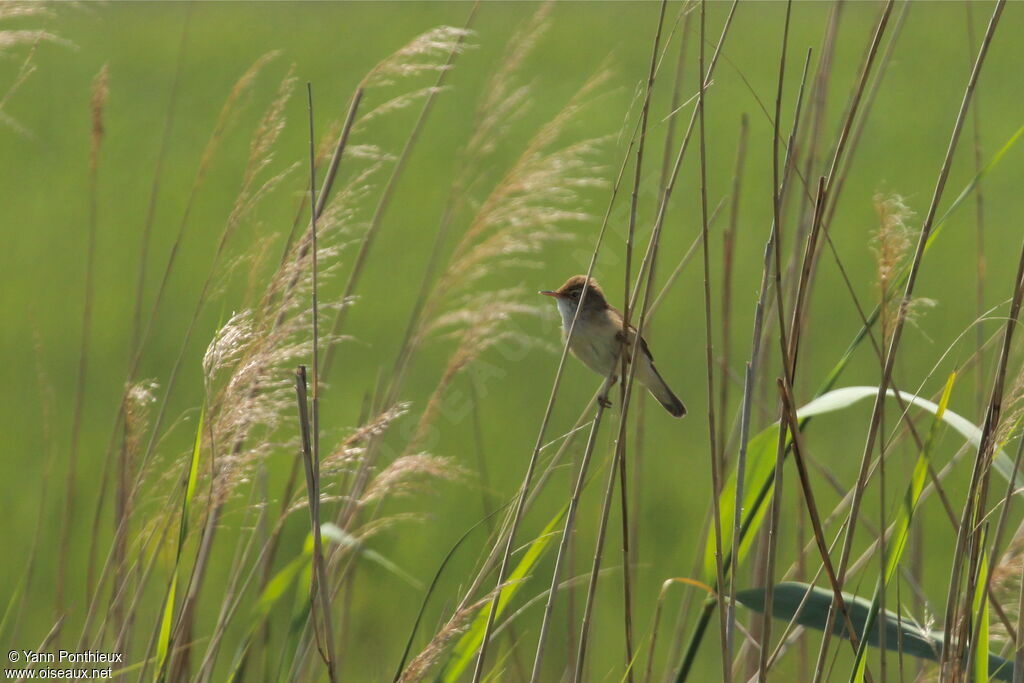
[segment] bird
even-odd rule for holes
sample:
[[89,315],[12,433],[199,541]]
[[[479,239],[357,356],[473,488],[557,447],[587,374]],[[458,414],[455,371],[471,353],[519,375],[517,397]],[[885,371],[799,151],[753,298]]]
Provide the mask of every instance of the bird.
[[633,343],[639,338],[638,366],[634,376],[663,406],[673,417],[682,418],[686,413],[686,408],[669,387],[656,368],[649,346],[632,325],[625,325],[622,314],[609,303],[602,289],[594,279],[583,275],[571,276],[558,290],[542,290],[538,293],[554,298],[563,323],[563,338],[568,334],[578,307],[579,313],[568,344],[571,352],[587,367],[604,377],[612,376],[612,384],[616,381],[615,370],[621,362],[619,353],[624,352],[628,364],[633,356]]

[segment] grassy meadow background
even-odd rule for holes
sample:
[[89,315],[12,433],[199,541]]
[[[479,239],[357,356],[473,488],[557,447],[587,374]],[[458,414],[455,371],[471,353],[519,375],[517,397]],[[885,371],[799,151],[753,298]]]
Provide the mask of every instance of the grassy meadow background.
[[[0,95],[14,82],[29,52],[34,71],[2,104],[0,128],[0,277],[2,410],[0,608],[7,610],[0,641],[9,648],[34,649],[66,614],[52,648],[76,649],[85,624],[90,549],[102,564],[116,528],[109,490],[95,536],[92,525],[129,362],[143,228],[160,163],[142,302],[150,310],[205,147],[234,82],[264,53],[279,50],[243,97],[196,196],[164,300],[145,344],[136,378],[156,381],[150,419],[166,399],[166,417],[139,500],[128,551],[161,509],[177,509],[204,393],[203,355],[220,325],[253,302],[276,266],[308,184],[305,82],[313,83],[317,136],[344,117],[352,92],[373,66],[430,28],[463,25],[473,5],[459,2],[172,3],[51,4],[46,14],[2,19],[0,32],[43,29],[56,38],[0,46]],[[533,295],[587,269],[611,189],[589,183],[567,209],[590,217],[556,222],[569,239],[545,242],[539,251],[492,256],[471,288],[446,298],[437,313],[456,311],[469,297],[520,287],[513,300],[544,309],[545,315],[514,315],[497,329],[516,333],[453,376],[421,451],[446,458],[457,476],[418,477],[419,485],[366,505],[360,521],[391,520],[363,540],[407,579],[360,554],[333,605],[340,679],[375,681],[392,677],[429,582],[455,542],[490,510],[514,498],[526,470],[559,360],[559,325],[549,301]],[[320,403],[324,450],[356,430],[392,370],[489,77],[501,68],[508,43],[541,7],[531,2],[486,2],[423,128],[372,245]],[[828,230],[858,297],[868,311],[878,300],[875,195],[898,194],[916,215],[908,225],[920,229],[992,3],[916,2],[908,9]],[[551,7],[548,27],[512,78],[527,89],[522,112],[492,136],[493,150],[461,193],[442,251],[442,267],[482,202],[540,129],[599,71],[609,71],[561,133],[556,147],[601,137],[582,176],[614,182],[640,110],[660,8],[655,2],[572,2]],[[634,627],[643,671],[658,592],[670,577],[696,577],[712,495],[708,437],[703,273],[699,248],[650,321],[646,335],[664,377],[688,406],[689,416],[677,422],[644,396],[642,466],[629,459],[635,520]],[[711,209],[727,196],[709,240],[716,358],[721,352],[722,233],[728,221],[741,116],[750,123],[736,227],[729,367],[728,458],[734,462],[743,374],[772,214],[772,123],[786,4],[741,1],[706,98],[707,197]],[[907,325],[893,378],[901,389],[934,398],[976,350],[974,330],[957,339],[978,316],[977,214],[974,194],[961,204],[923,260],[915,294],[935,301]],[[978,171],[1024,124],[1024,5],[1007,5],[974,96],[981,126],[968,117],[939,213],[951,204]],[[194,623],[199,652],[204,651],[239,551],[253,531],[264,485],[274,516],[296,452],[298,425],[293,402],[264,441],[271,446],[227,499]],[[1015,145],[983,179],[984,310],[999,306],[981,328],[986,338],[1002,330],[1022,237],[1024,153]],[[794,392],[798,405],[808,402],[861,325],[834,258],[823,248],[810,297]],[[105,65],[110,76],[98,160],[93,308],[63,609],[55,603],[81,339],[90,215],[90,83]],[[676,2],[667,7],[664,62],[653,92],[633,266],[635,276],[654,221],[678,44],[686,41],[682,99],[697,93],[698,7],[684,36]],[[217,241],[239,192],[252,134],[292,64],[298,84],[283,110],[285,122],[264,179],[299,163],[235,230],[216,264]],[[842,4],[813,186],[838,134],[881,3]],[[624,676],[618,500],[609,527],[588,658],[588,680],[617,681]],[[848,490],[856,478],[871,408],[866,400],[837,415],[822,416],[803,436],[807,453]],[[410,407],[380,438],[391,454],[403,451],[458,342],[442,330],[430,333],[414,356],[398,398]],[[668,209],[655,278],[659,288],[701,231],[699,156],[695,134]],[[914,532],[922,587],[941,625],[955,535],[934,495],[923,502]],[[411,653],[419,653],[450,616],[492,543],[483,524],[452,555],[426,610]],[[581,503],[569,577],[589,573],[606,470],[620,413],[617,388],[594,450],[594,478]],[[805,52],[813,47],[812,76],[833,5],[823,1],[793,3],[781,128],[788,135]],[[321,284],[321,301],[339,298],[392,163],[386,160],[352,206],[357,215],[322,268],[335,269]],[[676,585],[668,591],[653,669],[655,677],[672,675],[703,593]],[[504,681],[528,676],[544,600],[524,611],[490,649],[488,662]],[[568,500],[585,434],[580,435],[522,522],[515,546],[531,542]],[[129,663],[145,660],[174,564],[175,520],[135,619]],[[622,300],[630,165],[594,273],[617,306]],[[422,107],[423,97],[355,128],[351,142],[399,155]],[[570,358],[545,440],[568,432],[600,381]],[[572,589],[573,628],[567,622],[570,591],[560,592],[542,679],[560,680],[582,611],[585,583]],[[788,462],[777,569],[787,568],[810,535],[792,466]],[[999,343],[986,350],[981,379],[972,366],[958,376],[949,407],[979,425]],[[294,597],[291,591],[273,611],[268,643],[245,673],[254,680],[273,680]],[[752,434],[777,419],[778,340],[772,332],[753,416]],[[225,636],[212,680],[225,679],[260,593],[251,587]],[[886,510],[896,510],[918,452],[904,437],[887,463]],[[367,89],[362,112],[433,83],[433,70]],[[302,507],[284,523],[274,570],[300,555],[310,525]],[[838,386],[879,384],[879,361],[866,343],[858,349]],[[717,624],[713,622],[690,680],[713,680],[721,674]],[[558,537],[514,599],[513,610],[548,588]],[[805,635],[810,655],[786,654],[771,671],[784,681],[812,669],[820,634]],[[959,513],[970,476],[971,453],[947,479],[946,493]],[[211,265],[220,273],[184,350],[182,342]],[[712,1],[707,7],[708,60],[730,4]],[[324,515],[334,517],[343,474],[324,477]],[[935,446],[936,464],[945,464],[964,441],[950,429]],[[793,254],[798,211],[794,200],[782,227],[783,255]],[[814,490],[827,513],[841,498],[815,468]],[[875,561],[846,588],[870,598],[878,571]],[[184,550],[183,582],[204,520],[199,512]],[[880,496],[874,483],[865,496],[863,519],[877,522]],[[314,648],[299,679],[327,680]],[[835,645],[837,679],[847,675],[849,649]],[[672,155],[694,107],[691,102],[678,115]],[[163,391],[180,351],[181,375],[169,399]],[[854,557],[875,540],[861,524]],[[228,272],[232,259],[255,251],[263,256]],[[995,477],[989,503],[1001,500],[1006,482]],[[1020,370],[1019,344],[1013,345],[1008,378]],[[173,117],[164,159],[159,158],[167,117]],[[752,587],[751,567],[743,567],[738,587]],[[294,361],[278,377],[290,391]],[[340,184],[360,165],[343,161]],[[695,600],[677,628],[680,601]],[[895,7],[883,48],[904,8]],[[741,624],[761,617],[740,606]],[[900,413],[890,408],[884,425],[891,430]]]

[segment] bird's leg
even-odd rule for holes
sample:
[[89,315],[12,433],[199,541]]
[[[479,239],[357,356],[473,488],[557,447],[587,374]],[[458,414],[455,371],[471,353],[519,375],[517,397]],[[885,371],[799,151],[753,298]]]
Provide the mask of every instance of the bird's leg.
[[617,381],[617,376],[613,374],[606,382],[601,392],[598,397],[598,401],[602,408],[606,409],[610,409],[613,405],[612,401],[607,397],[611,389]]

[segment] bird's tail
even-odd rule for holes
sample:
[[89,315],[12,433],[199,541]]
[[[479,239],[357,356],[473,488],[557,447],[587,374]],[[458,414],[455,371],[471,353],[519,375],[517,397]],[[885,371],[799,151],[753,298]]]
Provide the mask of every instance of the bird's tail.
[[653,362],[650,366],[650,372],[647,376],[642,378],[644,384],[650,392],[665,408],[670,414],[677,418],[680,418],[686,415],[686,409],[684,405],[672,391],[653,365]]

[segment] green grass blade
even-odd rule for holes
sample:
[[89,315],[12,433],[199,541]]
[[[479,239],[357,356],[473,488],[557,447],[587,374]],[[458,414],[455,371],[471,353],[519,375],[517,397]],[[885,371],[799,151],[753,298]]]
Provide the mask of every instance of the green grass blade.
[[[802,583],[784,582],[774,586],[772,616],[787,622],[794,619],[797,624],[823,632],[827,624],[829,609],[833,599],[832,591]],[[887,649],[893,650],[902,649],[902,653],[925,659],[939,662],[944,634],[937,631],[930,631],[887,609],[881,616],[885,625]],[[843,592],[843,597],[854,629],[863,632],[871,607],[868,600]],[[989,653],[985,659],[996,680],[1012,681],[1014,666],[1012,662],[996,655]],[[758,612],[764,612],[765,588],[757,588],[737,592],[736,598],[739,603]],[[840,637],[849,638],[843,620],[834,620],[833,633]],[[879,642],[878,629],[871,629],[868,633],[867,643],[878,648]],[[802,610],[799,604],[807,598]]]
[[170,650],[178,572],[183,549],[188,533],[188,522],[191,512],[191,503],[194,496],[198,474],[205,414],[205,404],[199,414],[182,505],[177,546],[174,565],[161,620],[156,652],[156,666],[154,672],[154,681],[162,680],[165,673],[166,656]]
[[197,426],[191,458],[184,502],[184,509],[187,512],[193,498],[198,477],[198,470],[201,450],[202,434],[205,418],[205,405],[200,413]]
[[[972,601],[973,612],[980,621],[978,629],[978,638],[976,646],[973,652],[975,681],[982,683],[989,681],[989,604],[986,598],[988,571],[988,559],[986,554],[982,552],[976,588]],[[980,548],[984,548],[987,542],[988,534],[987,524],[981,531]]]
[[11,620],[15,610],[15,606],[20,599],[24,591],[27,580],[27,571],[19,580],[16,586],[9,597],[2,619],[0,619],[0,638],[5,637],[7,627]]
[[955,372],[950,374],[942,395],[932,424],[924,446],[916,461],[913,473],[902,503],[893,534],[893,541],[886,566],[885,579],[886,584],[890,583],[905,549],[913,516],[918,502],[925,485],[933,447],[946,412],[956,376]]
[[[267,620],[273,607],[301,580],[300,590],[296,591],[296,608],[293,614],[290,635],[302,629],[309,606],[308,598],[311,579],[314,541],[312,533],[308,533],[301,552],[275,574],[267,583],[256,602],[253,611],[248,632],[241,642],[232,661],[228,677],[229,682],[236,680],[257,629]],[[324,539],[345,545],[347,535],[332,523],[323,523],[321,527],[321,533]]]
[[327,522],[321,525],[321,534],[344,547],[351,548],[358,554],[386,570],[418,590],[425,588],[422,583],[389,559],[378,552],[370,549],[359,539],[332,523]]
[[[495,617],[500,616],[543,554],[555,534],[556,528],[568,509],[564,508],[549,522],[542,532],[530,545],[522,558],[508,578],[508,583],[500,590]],[[489,613],[491,601],[487,601],[479,610],[472,625],[460,639],[453,650],[452,657],[442,676],[443,683],[455,683],[471,662],[483,640]]]
[[177,567],[175,567],[175,573],[172,577],[165,602],[160,628],[156,653],[156,667],[154,671],[154,681],[159,680],[163,677],[164,667],[169,649],[176,596],[177,572]]
[[273,607],[280,599],[294,584],[302,571],[310,563],[311,555],[304,553],[295,558],[273,576],[264,588],[254,608],[254,616],[262,619],[267,617]]
[[[759,529],[768,507],[765,503],[770,500],[778,437],[778,424],[774,424],[749,439],[747,450],[746,481],[742,508],[744,515],[741,521],[738,555],[741,565],[757,535],[749,531]],[[710,534],[706,541],[703,563],[703,582],[713,586],[717,583],[717,571],[715,555],[717,549],[716,538]],[[734,510],[737,484],[736,472],[733,471],[726,482],[720,495],[720,510]],[[732,548],[733,524],[722,524],[722,549]],[[731,554],[727,550],[723,566],[728,571],[731,561]]]

